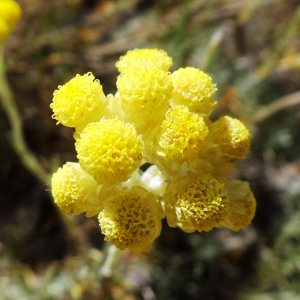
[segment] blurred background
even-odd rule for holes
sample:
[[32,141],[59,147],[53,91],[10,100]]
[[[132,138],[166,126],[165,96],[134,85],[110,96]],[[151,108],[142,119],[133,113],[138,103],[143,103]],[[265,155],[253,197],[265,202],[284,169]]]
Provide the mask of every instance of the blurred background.
[[[4,106],[0,106],[0,300],[96,299],[133,300],[176,300],[189,299],[222,300],[232,299],[259,300],[280,299],[289,300],[300,299],[300,33],[300,0],[117,0],[17,0],[24,12],[14,31],[4,43],[4,57],[7,70],[7,77],[18,114],[14,114],[14,122],[21,126],[27,147],[38,161],[41,170],[34,172],[24,163],[25,155],[16,141],[11,143],[14,126]],[[226,229],[215,229],[209,232],[187,234],[176,228],[169,228],[164,220],[162,233],[148,252],[135,256],[128,252],[123,253],[111,276],[104,276],[100,271],[107,250],[96,218],[85,219],[84,215],[70,218],[58,211],[49,193],[49,175],[67,161],[77,161],[71,127],[57,126],[49,106],[52,100],[53,91],[76,75],[90,71],[101,81],[105,93],[115,93],[117,72],[115,62],[129,50],[137,48],[163,48],[173,59],[172,71],[185,66],[200,68],[211,75],[218,88],[215,98],[219,101],[219,106],[212,116],[213,120],[226,114],[240,119],[251,132],[251,151],[247,158],[237,163],[231,177],[249,181],[257,201],[257,213],[251,225],[236,233]]]

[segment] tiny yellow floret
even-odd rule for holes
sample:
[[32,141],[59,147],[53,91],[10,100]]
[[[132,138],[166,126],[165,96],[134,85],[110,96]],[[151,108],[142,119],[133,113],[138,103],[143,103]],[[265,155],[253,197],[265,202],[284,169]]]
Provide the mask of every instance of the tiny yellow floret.
[[75,144],[80,164],[83,169],[95,178],[98,183],[114,183],[128,180],[132,172],[137,169],[142,159],[142,153],[144,149],[144,143],[137,133],[133,125],[132,124],[128,124],[116,119],[110,120],[103,120],[97,123],[91,123],[84,129],[80,136],[80,138]]
[[59,89],[54,92],[53,102],[50,106],[54,112],[53,117],[55,119],[60,123],[66,126],[71,127],[81,126],[81,124],[99,121],[103,117],[107,101],[102,89],[102,87],[99,80],[95,80],[94,75],[90,72],[82,76],[78,74],[66,84],[57,88]]
[[123,73],[118,76],[117,85],[122,107],[126,115],[126,121],[134,124],[138,132],[142,133],[159,123],[162,118],[163,118],[169,107],[169,99],[171,98],[172,90],[172,86],[169,74],[159,69],[152,67],[139,65],[134,67],[128,67]]
[[232,230],[237,231],[249,225],[253,219],[255,214],[256,208],[256,201],[252,192],[249,186],[249,182],[244,182],[237,180],[226,180],[225,183],[226,189],[228,190],[228,194],[230,201],[230,211],[228,217],[223,221],[219,225],[227,227]]
[[213,227],[217,227],[229,214],[229,207],[230,203],[228,197],[227,191],[223,182],[214,178],[211,174],[199,175],[193,175],[192,173],[188,173],[185,177],[181,177],[171,183],[168,188],[168,194],[166,198],[166,215],[169,226],[174,227],[178,226],[183,230],[187,232],[192,232],[196,230],[200,231],[210,231]]
[[187,107],[183,106],[176,106],[167,113],[165,119],[162,124],[160,130],[159,146],[162,148],[166,156],[177,163],[181,164],[185,161],[191,162],[203,154],[207,144],[208,129],[202,117],[200,117],[196,114],[190,113]]
[[223,153],[228,156],[235,159],[240,159],[244,158],[249,153],[250,143],[250,137],[249,132],[242,122],[237,119],[232,118],[228,116],[224,116],[219,119],[215,122],[210,125],[209,129],[209,133],[208,140],[213,143],[220,148]]
[[190,67],[182,68],[172,73],[171,78],[172,78],[173,90],[172,99],[170,102],[172,106],[179,105],[184,105],[188,107],[191,112],[196,112],[202,115],[209,115],[211,111],[217,106],[217,101],[211,99],[217,90],[216,85],[212,81],[212,79],[209,75],[198,69]]
[[153,67],[160,69],[163,71],[167,72],[172,65],[173,65],[172,60],[165,51],[156,49],[137,49],[126,52],[126,55],[120,57],[118,62],[115,64],[121,74],[127,67],[139,65]]
[[134,187],[130,190],[126,190],[122,193],[108,198],[104,201],[104,209],[98,216],[101,231],[105,236],[105,240],[111,242],[118,248],[122,250],[127,248],[134,254],[147,250],[151,244],[160,234],[162,225],[161,220],[160,204],[156,200],[153,194],[140,187]]
[[61,168],[59,168],[57,172],[53,174],[51,184],[52,195],[56,204],[61,210],[70,215],[78,215],[87,210],[90,216],[97,214],[102,210],[103,205],[97,194],[97,184],[93,177],[80,168],[80,164],[68,162]]

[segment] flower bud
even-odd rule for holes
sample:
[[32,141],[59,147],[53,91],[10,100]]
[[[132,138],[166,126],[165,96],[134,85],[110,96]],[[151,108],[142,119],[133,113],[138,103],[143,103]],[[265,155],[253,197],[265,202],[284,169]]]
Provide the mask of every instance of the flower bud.
[[190,172],[185,176],[177,179],[169,184],[165,197],[166,207],[166,214],[168,223],[170,227],[178,227],[187,232],[192,232],[196,230],[200,231],[210,231],[213,227],[217,227],[229,214],[229,207],[230,203],[228,197],[227,191],[223,182],[214,178],[211,174],[199,175],[194,175]]
[[122,193],[108,198],[104,201],[104,208],[98,217],[101,231],[105,236],[105,240],[111,242],[118,248],[122,250],[127,248],[134,254],[147,250],[151,244],[160,234],[162,225],[161,222],[162,213],[160,204],[156,200],[153,194],[148,192],[140,187],[134,187],[130,190],[126,190]]
[[78,74],[66,84],[57,88],[59,89],[54,92],[53,102],[50,106],[54,113],[52,117],[62,124],[69,127],[81,127],[81,131],[88,123],[99,121],[104,116],[105,108],[107,101],[102,89],[102,87],[99,80],[93,80],[96,78],[90,72],[82,76]]
[[80,164],[83,169],[95,178],[98,183],[107,183],[112,184],[127,180],[132,172],[137,169],[142,159],[142,153],[144,149],[144,143],[137,133],[133,125],[123,123],[122,121],[115,119],[110,120],[103,120],[97,123],[92,123],[87,126],[80,135],[80,139],[75,144],[76,150],[78,154],[77,156]]
[[176,105],[184,105],[188,107],[191,112],[197,113],[201,116],[208,117],[209,113],[218,105],[217,101],[211,99],[217,90],[216,85],[212,82],[212,78],[207,74],[198,69],[190,67],[182,68],[172,73],[171,77],[173,86],[172,98],[170,102],[172,107]]
[[134,49],[136,50],[128,51],[125,55],[120,57],[119,61],[115,64],[121,74],[124,70],[128,67],[140,65],[148,67],[154,67],[162,70],[163,71],[167,72],[172,65],[172,58],[168,56],[166,52],[162,50],[154,49]]

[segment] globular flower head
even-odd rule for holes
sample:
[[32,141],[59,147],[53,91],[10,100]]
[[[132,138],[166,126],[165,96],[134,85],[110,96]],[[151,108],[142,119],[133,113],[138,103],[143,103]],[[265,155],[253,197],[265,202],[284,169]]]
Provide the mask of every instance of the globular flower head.
[[163,71],[167,72],[172,65],[172,58],[168,56],[166,52],[162,50],[154,49],[137,49],[126,52],[126,55],[120,57],[119,61],[115,64],[121,74],[124,70],[128,67],[139,65],[150,67],[154,67],[162,70]]
[[0,0],[0,44],[12,30],[15,25],[15,24],[20,17],[22,12],[20,6],[15,1],[11,0]]
[[199,175],[193,175],[191,172],[186,175],[170,183],[167,189],[167,193],[165,198],[166,202],[166,215],[169,226],[174,227],[178,226],[183,230],[187,232],[192,232],[196,230],[200,231],[209,231],[214,227],[216,227],[228,216],[230,203],[228,197],[227,191],[223,182],[214,178],[211,174]]
[[196,112],[203,116],[208,116],[212,110],[217,106],[217,101],[211,99],[217,89],[215,84],[212,82],[212,78],[207,74],[200,70],[195,68],[188,67],[186,68],[182,68],[172,73],[171,77],[174,90],[173,88],[172,98],[170,102],[171,106],[180,105],[184,105],[188,107],[191,112]]
[[58,207],[66,213],[70,215],[77,215],[83,212],[87,211],[88,216],[92,216],[98,214],[102,209],[103,205],[97,193],[97,183],[94,178],[83,170],[78,163],[67,162],[62,168],[59,168],[57,172],[53,174],[51,184],[53,198]]
[[209,132],[208,140],[216,146],[220,148],[224,155],[232,159],[240,159],[245,157],[249,153],[250,143],[249,132],[242,122],[237,119],[232,118],[228,116],[224,116],[219,119],[215,122],[211,124],[209,128],[210,134]]
[[192,113],[184,106],[176,106],[167,113],[165,119],[161,125],[159,139],[159,145],[162,149],[163,153],[169,158],[180,164],[181,164],[185,161],[194,161],[199,156],[203,154],[207,144],[208,129],[202,117],[200,117],[196,114]]
[[125,123],[116,119],[110,120],[103,120],[97,123],[91,123],[84,129],[80,136],[80,138],[75,144],[80,164],[83,169],[95,178],[98,183],[109,183],[111,184],[127,180],[132,172],[138,167],[142,159],[142,153],[144,149],[144,144],[142,140],[138,135],[133,125]]
[[22,12],[22,11],[18,3],[12,0],[0,0],[0,18],[4,19],[10,28],[12,28],[20,17]]
[[230,201],[230,211],[228,217],[220,223],[220,227],[227,227],[232,230],[237,231],[245,227],[250,224],[254,217],[256,209],[256,201],[252,192],[249,186],[249,182],[244,182],[237,180],[226,180],[225,183],[226,189],[228,190],[228,194]]
[[124,72],[120,74],[117,80],[117,85],[122,107],[126,115],[126,122],[133,123],[136,127],[138,132],[141,133],[158,124],[168,110],[169,106],[168,100],[171,98],[172,86],[169,74],[159,69],[152,67],[140,65],[126,68]]
[[158,237],[161,231],[161,206],[156,200],[153,194],[140,187],[133,187],[133,188],[117,195],[105,199],[104,204],[104,209],[98,216],[101,231],[105,236],[105,240],[109,241],[114,244],[117,248],[123,250],[127,248],[134,254],[147,250],[156,237]]
[[78,74],[66,84],[57,88],[59,89],[54,92],[53,102],[50,106],[54,112],[53,117],[55,119],[60,123],[66,126],[71,127],[81,126],[88,123],[98,121],[103,117],[107,102],[99,80],[95,80],[94,75],[90,72],[82,76]]

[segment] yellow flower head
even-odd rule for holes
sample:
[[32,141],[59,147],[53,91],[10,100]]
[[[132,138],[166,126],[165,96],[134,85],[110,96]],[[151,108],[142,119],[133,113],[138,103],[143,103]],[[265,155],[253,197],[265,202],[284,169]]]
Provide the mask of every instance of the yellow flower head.
[[59,87],[54,93],[53,102],[50,106],[54,112],[53,117],[55,119],[60,123],[66,126],[71,127],[82,126],[82,124],[98,121],[103,117],[107,102],[101,86],[99,80],[93,80],[96,78],[90,72],[82,76],[77,75],[67,83],[64,85]]
[[134,123],[134,124],[140,134],[146,130],[156,125],[163,118],[169,107],[169,101],[172,91],[172,87],[170,77],[166,72],[153,67],[139,65],[134,67],[129,67],[121,74],[119,76],[117,80],[117,86],[119,94],[121,98],[121,104],[123,109],[126,114],[126,122]]
[[10,28],[12,28],[18,20],[20,18],[22,11],[19,5],[19,4],[12,0],[0,0],[0,18],[4,19]]
[[101,228],[101,232],[105,235],[105,240],[109,241],[114,244],[117,248],[123,250],[127,248],[134,254],[144,251],[150,246],[154,239],[158,237],[161,231],[161,209],[160,205],[156,200],[153,194],[148,192],[140,187],[134,187],[130,190],[126,190],[122,193],[112,197],[108,198],[104,201],[104,209],[99,215],[99,223]]
[[225,220],[220,223],[221,227],[224,226],[229,228],[232,230],[237,231],[245,227],[250,224],[254,217],[256,209],[256,201],[252,192],[249,186],[249,182],[244,182],[237,180],[226,180],[225,183],[226,189],[228,190],[228,194],[230,201],[230,209],[229,216]]
[[77,215],[85,211],[88,211],[88,216],[97,215],[102,209],[103,205],[97,194],[97,184],[93,177],[82,170],[79,164],[68,162],[61,168],[59,168],[57,172],[53,174],[51,183],[52,187],[52,194],[55,202],[61,210],[70,215]]
[[20,7],[15,1],[9,0],[0,0],[0,43],[2,42],[13,28],[15,24],[20,17],[21,13],[22,12]]
[[214,178],[211,174],[199,175],[194,175],[188,172],[187,176],[178,179],[169,184],[168,191],[166,197],[166,215],[169,226],[174,227],[178,226],[183,230],[187,232],[192,232],[196,230],[200,231],[210,231],[213,227],[217,227],[221,221],[222,221],[228,216],[230,203],[228,197],[227,191],[224,185],[224,183]]
[[250,145],[249,132],[242,122],[237,119],[232,118],[228,116],[224,116],[215,122],[210,125],[209,130],[209,134],[208,138],[209,142],[213,143],[226,155],[232,157],[230,158],[239,159],[244,158],[249,152]]
[[200,70],[195,68],[188,67],[186,68],[181,68],[177,71],[173,72],[171,76],[174,89],[173,88],[172,100],[170,101],[172,106],[179,105],[184,105],[188,107],[191,112],[196,112],[204,116],[208,116],[212,110],[217,106],[217,101],[211,99],[217,89],[210,76]]
[[139,65],[154,67],[162,70],[167,72],[172,65],[173,65],[171,56],[170,58],[165,51],[156,49],[137,49],[130,51],[128,51],[126,55],[120,57],[119,61],[115,64],[121,74],[127,67]]
[[110,120],[103,120],[97,123],[91,123],[84,129],[80,136],[80,138],[75,144],[80,164],[83,169],[95,178],[98,183],[113,183],[125,181],[129,178],[131,173],[138,167],[142,159],[142,152],[144,149],[144,143],[138,135],[133,125],[123,123],[122,121],[115,119]]
[[10,32],[10,29],[6,21],[0,17],[0,43],[5,39]]
[[196,114],[192,113],[184,106],[176,106],[167,113],[165,119],[162,124],[160,129],[159,146],[163,149],[163,153],[169,158],[180,164],[181,164],[185,161],[193,161],[199,156],[203,154],[207,144],[208,129],[202,117],[200,117]]

